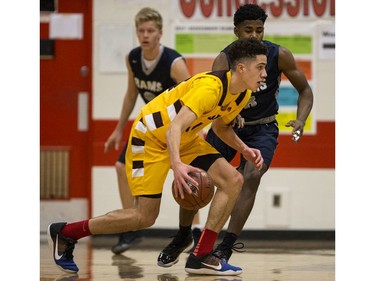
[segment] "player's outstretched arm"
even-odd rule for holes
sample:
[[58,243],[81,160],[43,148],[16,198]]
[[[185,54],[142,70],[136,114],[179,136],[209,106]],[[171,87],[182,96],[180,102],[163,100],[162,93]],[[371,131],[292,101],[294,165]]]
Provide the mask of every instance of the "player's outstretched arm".
[[282,71],[291,83],[296,89],[299,95],[298,99],[297,108],[297,116],[296,120],[291,120],[285,125],[288,127],[292,127],[293,140],[298,141],[303,133],[305,123],[309,114],[310,114],[313,104],[313,95],[312,90],[303,72],[299,70],[296,64],[293,54],[286,48],[280,46],[279,51],[279,61],[278,61],[280,70]]

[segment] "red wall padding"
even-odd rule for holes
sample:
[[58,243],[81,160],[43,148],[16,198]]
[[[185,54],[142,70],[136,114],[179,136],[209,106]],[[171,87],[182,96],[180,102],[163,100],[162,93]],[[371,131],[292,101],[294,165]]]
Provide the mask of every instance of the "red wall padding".
[[[276,168],[322,168],[335,169],[335,122],[317,122],[317,133],[314,135],[304,135],[299,143],[292,142],[290,135],[280,135],[279,142],[271,167]],[[120,152],[112,150],[110,153],[104,154],[104,143],[115,127],[117,122],[115,121],[93,121],[93,133],[92,154],[93,166],[103,166],[114,165]],[[131,122],[129,122],[124,133],[124,140],[126,139],[131,128]],[[238,165],[239,159],[239,155],[232,161],[233,165]],[[125,141],[121,144],[124,145]]]

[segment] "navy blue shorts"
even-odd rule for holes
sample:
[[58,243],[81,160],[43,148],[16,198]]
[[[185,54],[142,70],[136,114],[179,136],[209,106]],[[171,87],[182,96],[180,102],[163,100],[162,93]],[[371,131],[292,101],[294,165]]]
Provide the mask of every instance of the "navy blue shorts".
[[[234,129],[236,133],[243,142],[248,146],[252,148],[255,148],[260,150],[265,163],[269,168],[272,161],[274,154],[276,148],[278,144],[278,140],[279,130],[277,121],[266,124],[252,125],[247,125],[242,128],[236,128]],[[223,156],[229,162],[236,156],[237,151],[227,145],[210,129],[206,137],[206,141],[216,148]],[[246,161],[241,154],[241,159],[240,166],[242,167],[245,165]]]

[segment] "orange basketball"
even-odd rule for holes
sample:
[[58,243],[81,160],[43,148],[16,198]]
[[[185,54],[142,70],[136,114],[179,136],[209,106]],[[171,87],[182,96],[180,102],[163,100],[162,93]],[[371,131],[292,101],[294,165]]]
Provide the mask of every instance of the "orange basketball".
[[[198,182],[198,186],[193,185],[189,182],[187,182],[193,192],[192,194],[184,193],[184,199],[181,199],[181,197],[176,197],[172,191],[173,196],[175,200],[182,208],[190,210],[198,210],[204,207],[212,200],[215,190],[213,182],[211,176],[207,172],[203,170],[199,172],[192,172],[188,174]],[[172,189],[173,187],[174,181],[172,184]]]

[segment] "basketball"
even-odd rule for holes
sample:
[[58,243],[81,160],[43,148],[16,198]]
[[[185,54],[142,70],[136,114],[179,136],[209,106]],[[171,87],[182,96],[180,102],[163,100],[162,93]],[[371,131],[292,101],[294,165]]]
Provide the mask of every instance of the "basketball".
[[[188,174],[198,182],[198,187],[188,182],[187,183],[193,192],[192,194],[184,193],[184,199],[181,199],[181,197],[176,197],[172,191],[172,193],[175,200],[182,208],[190,210],[198,210],[204,207],[212,200],[215,190],[213,182],[211,176],[207,172],[203,170],[199,172],[192,172]],[[173,180],[172,187],[173,188],[174,181]]]

